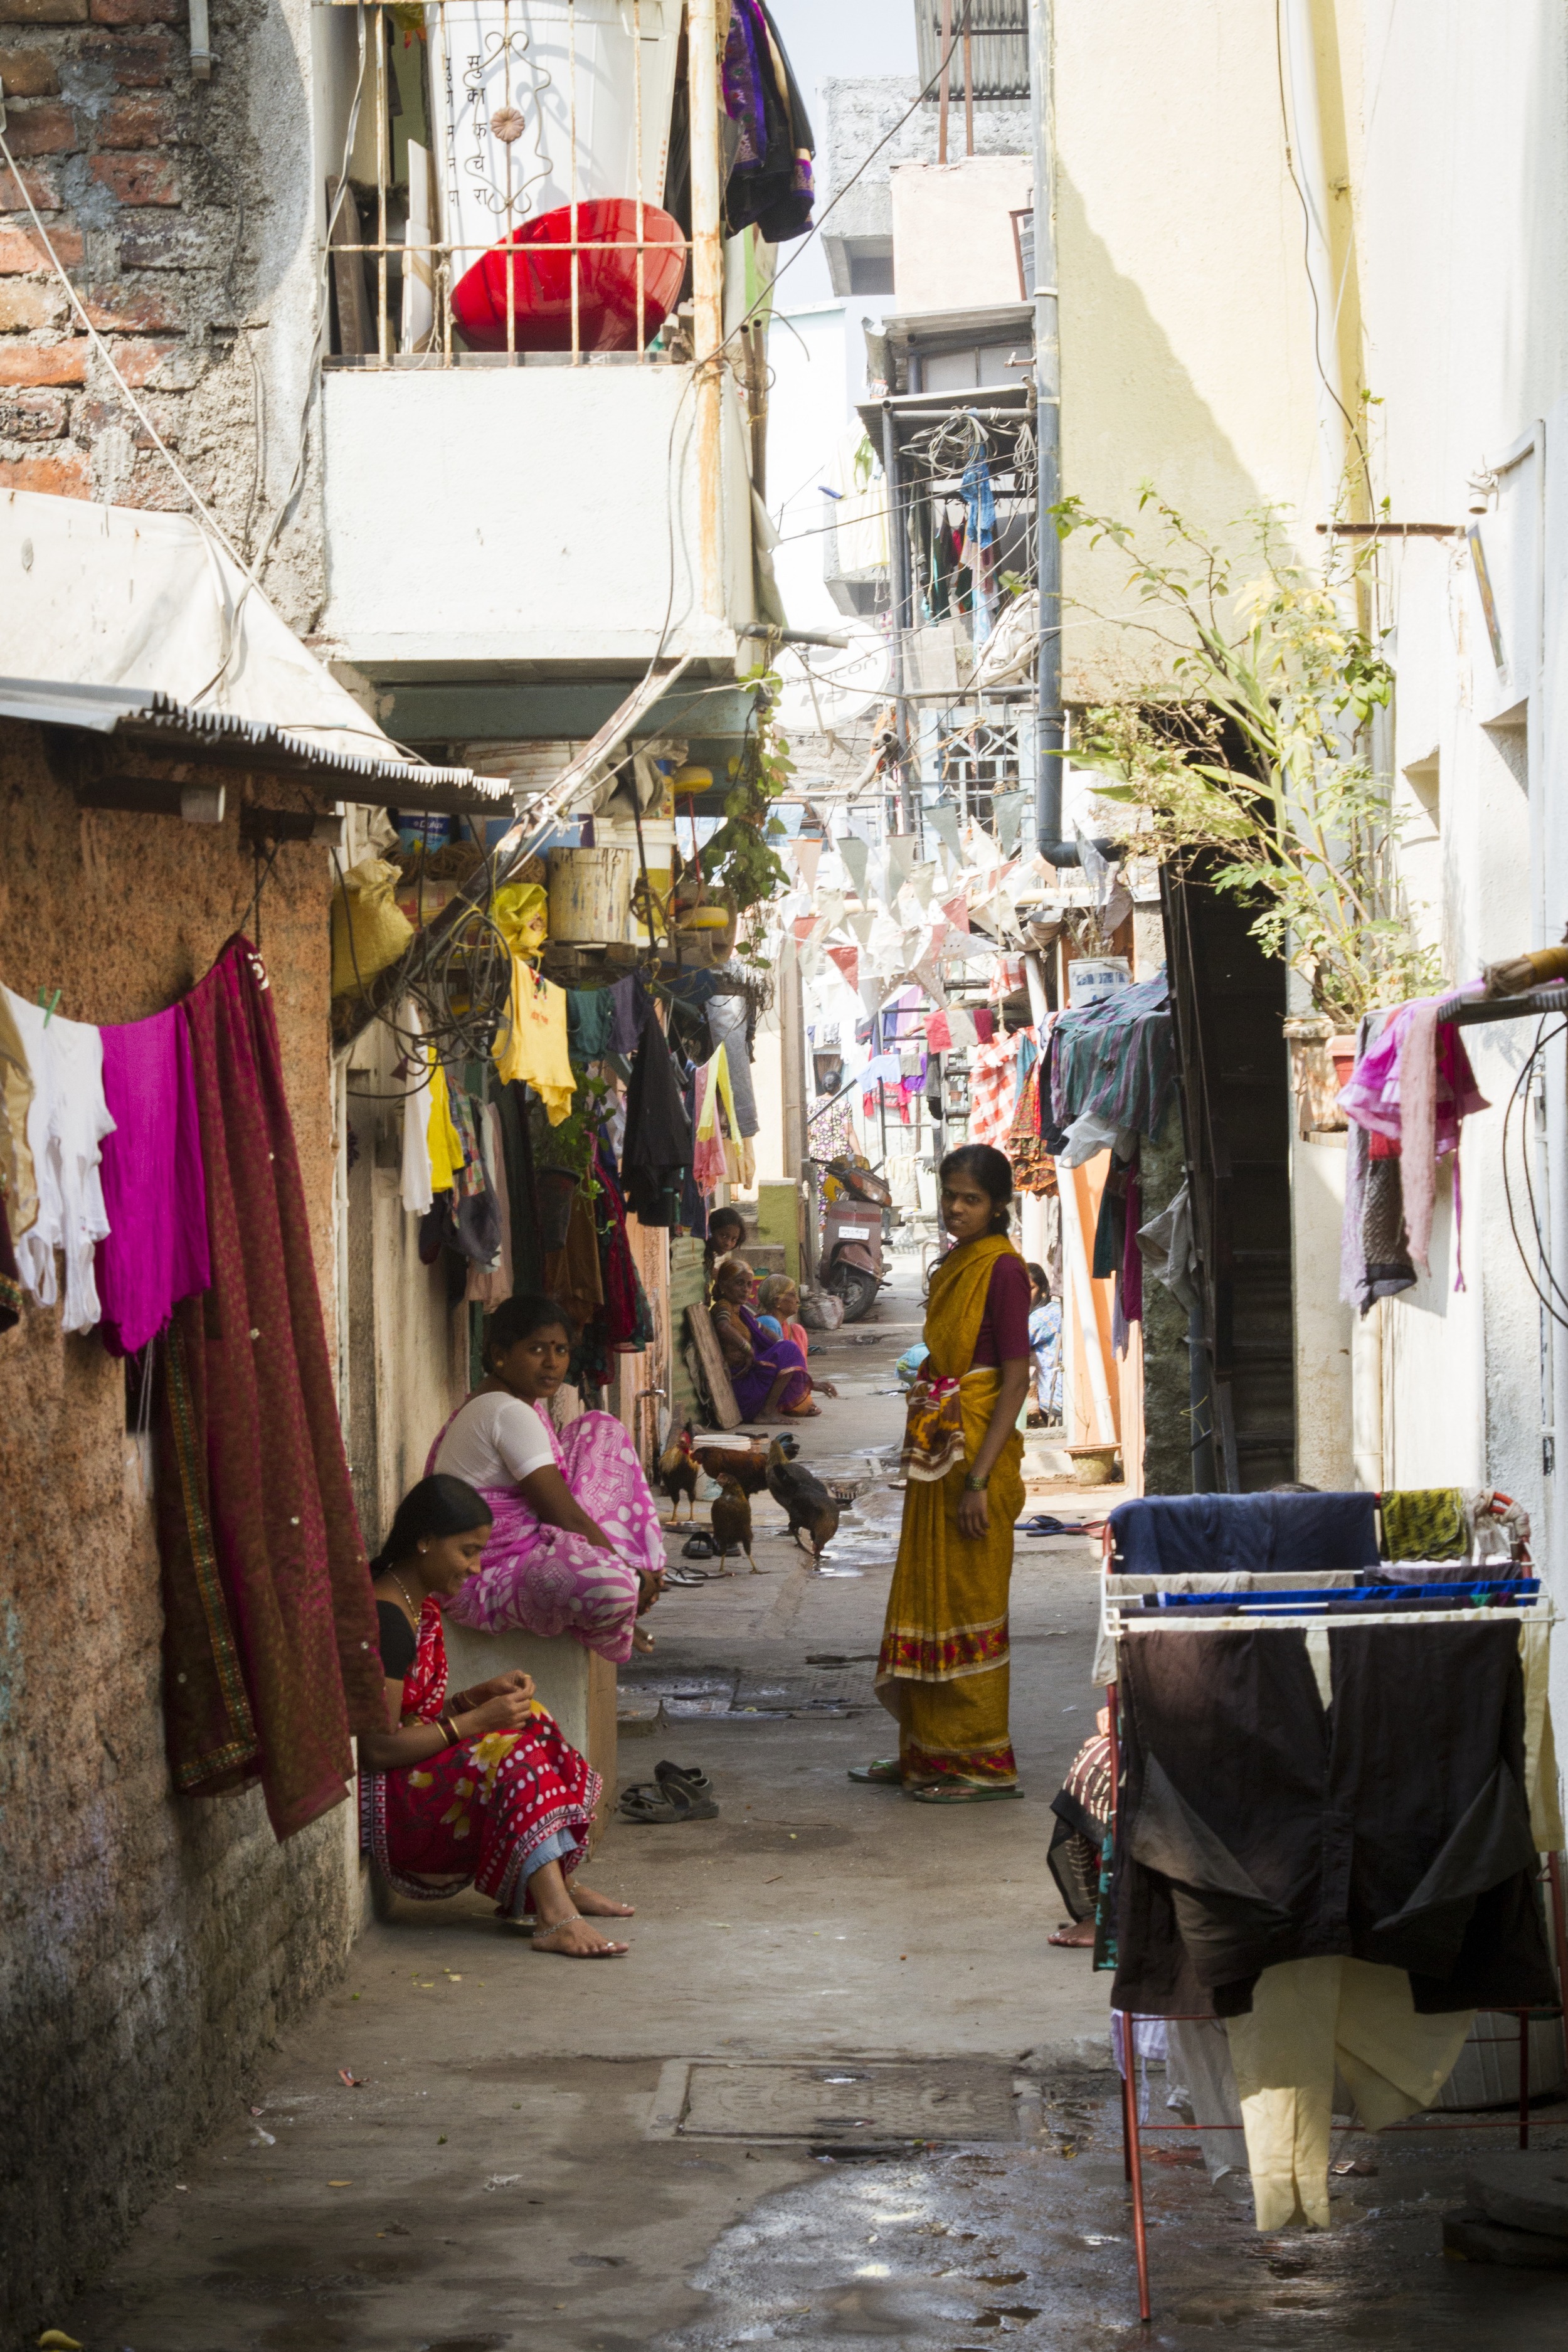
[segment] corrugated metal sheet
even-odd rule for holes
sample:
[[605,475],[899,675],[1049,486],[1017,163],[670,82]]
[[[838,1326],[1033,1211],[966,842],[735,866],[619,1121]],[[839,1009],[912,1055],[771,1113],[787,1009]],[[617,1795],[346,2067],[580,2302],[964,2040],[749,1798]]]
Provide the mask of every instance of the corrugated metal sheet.
[[[1029,95],[1028,41],[1028,0],[971,0],[969,18],[975,99],[1022,100]],[[916,23],[918,63],[921,82],[933,96],[942,55],[942,0],[917,0]],[[950,96],[962,100],[963,89],[963,44],[957,37],[963,21],[963,0],[952,0],[952,51],[950,67]]]

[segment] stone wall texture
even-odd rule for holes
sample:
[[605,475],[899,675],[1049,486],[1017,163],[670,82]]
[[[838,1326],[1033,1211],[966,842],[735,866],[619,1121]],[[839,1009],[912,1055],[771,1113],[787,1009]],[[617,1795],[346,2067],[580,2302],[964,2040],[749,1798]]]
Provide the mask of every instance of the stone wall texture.
[[[31,1308],[0,1343],[0,1440],[6,1525],[0,1577],[0,2341],[33,2342],[71,2285],[105,2259],[147,2200],[167,2189],[214,2124],[243,2106],[256,2054],[339,1970],[359,1922],[343,1807],[279,1848],[255,1790],[210,1801],[174,1797],[162,1732],[159,1581],[142,1447],[128,1423],[126,1372],[92,1334],[63,1339],[58,1311]],[[47,772],[37,730],[0,719],[0,977],[25,996],[59,988],[62,1013],[94,1023],[126,1022],[168,1006],[199,977],[248,910],[256,868],[237,830],[242,791],[275,806],[293,794],[228,771],[230,814],[221,828],[110,812],[83,812]],[[332,1139],[327,1014],[330,863],[319,846],[283,846],[260,902],[260,943],[273,988],[321,1280],[331,1312]]]
[[[121,387],[128,386],[199,494],[249,557],[272,540],[267,590],[297,627],[309,627],[322,596],[313,448],[306,416],[316,280],[305,0],[214,0],[211,37],[217,62],[208,81],[191,77],[186,0],[0,0],[0,73],[14,171],[0,156],[0,485],[111,503],[185,509],[191,501]],[[95,342],[61,278],[62,269],[100,340]]]

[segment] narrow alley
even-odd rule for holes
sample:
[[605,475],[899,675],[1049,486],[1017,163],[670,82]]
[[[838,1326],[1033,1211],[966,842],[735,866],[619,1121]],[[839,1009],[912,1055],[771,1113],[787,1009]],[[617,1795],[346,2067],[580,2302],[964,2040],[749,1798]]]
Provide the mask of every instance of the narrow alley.
[[0,2352],[974,2352],[1015,2339],[1031,2352],[1558,2352],[1568,2251],[1568,8],[1552,0],[0,0]]

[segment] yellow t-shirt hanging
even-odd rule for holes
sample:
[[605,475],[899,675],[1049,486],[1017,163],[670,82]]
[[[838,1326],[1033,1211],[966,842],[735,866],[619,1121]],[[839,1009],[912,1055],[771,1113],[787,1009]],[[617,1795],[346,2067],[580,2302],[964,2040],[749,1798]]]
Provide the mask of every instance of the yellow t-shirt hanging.
[[430,1108],[427,1135],[433,1195],[452,1190],[456,1175],[463,1166],[462,1142],[451,1117],[449,1082],[444,1066],[438,1061],[434,1046],[427,1048],[431,1066],[430,1084]]
[[568,1053],[565,991],[536,976],[531,965],[514,954],[509,1016],[498,1032],[494,1051],[498,1072],[503,1081],[521,1080],[533,1087],[542,1100],[550,1125],[558,1127],[569,1115],[575,1088]]

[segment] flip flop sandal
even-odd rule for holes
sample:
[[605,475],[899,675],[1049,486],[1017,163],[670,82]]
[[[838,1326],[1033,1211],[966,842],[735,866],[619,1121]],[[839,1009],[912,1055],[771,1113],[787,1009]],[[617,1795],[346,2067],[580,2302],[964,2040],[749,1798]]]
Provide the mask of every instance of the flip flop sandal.
[[1024,1792],[1016,1786],[966,1786],[939,1785],[909,1791],[913,1801],[936,1805],[957,1805],[1021,1799]]
[[657,1796],[645,1788],[629,1788],[620,1799],[617,1809],[621,1818],[635,1825],[658,1825],[718,1817],[720,1808],[713,1801],[678,1783],[660,1783]]
[[713,1580],[705,1574],[674,1564],[666,1570],[663,1581],[668,1587],[689,1588],[701,1586]]
[[671,1762],[661,1761],[656,1765],[656,1780],[660,1783],[679,1782],[695,1794],[705,1795],[710,1792],[711,1783],[709,1776],[699,1768],[682,1768]]
[[898,1759],[884,1759],[847,1769],[847,1778],[858,1783],[903,1788],[903,1775]]
[[720,1556],[717,1545],[708,1534],[700,1533],[689,1538],[682,1547],[681,1557],[686,1559],[704,1559],[716,1558]]

